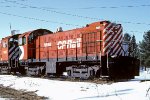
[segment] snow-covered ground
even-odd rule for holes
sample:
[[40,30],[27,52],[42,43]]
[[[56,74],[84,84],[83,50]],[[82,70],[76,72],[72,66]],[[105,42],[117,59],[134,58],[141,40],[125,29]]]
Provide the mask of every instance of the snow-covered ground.
[[120,82],[109,84],[99,84],[84,82],[76,82],[60,81],[44,79],[36,78],[24,77],[20,77],[9,75],[0,75],[0,84],[2,84],[5,86],[9,86],[18,90],[22,89],[28,91],[36,91],[36,92],[39,96],[43,96],[47,97],[51,100],[134,100],[150,100],[150,90],[148,90],[150,87],[150,81],[141,82],[140,80],[146,79],[150,79],[150,71],[141,71],[140,76],[138,76],[134,79],[126,82]]

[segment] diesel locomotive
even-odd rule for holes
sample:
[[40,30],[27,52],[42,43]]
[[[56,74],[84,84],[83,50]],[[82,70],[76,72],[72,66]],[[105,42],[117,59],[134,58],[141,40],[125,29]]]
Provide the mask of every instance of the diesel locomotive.
[[137,58],[129,56],[128,47],[128,43],[125,42],[123,38],[123,27],[119,24],[113,23],[109,21],[101,21],[88,24],[84,27],[65,31],[63,31],[61,27],[55,32],[45,29],[38,29],[20,34],[14,34],[4,38],[3,37],[0,43],[0,73],[19,73],[24,75],[28,75],[41,76],[41,75],[54,76],[58,77],[64,75],[68,77],[79,78],[83,78],[104,77],[124,79],[130,79],[139,74],[139,61]]

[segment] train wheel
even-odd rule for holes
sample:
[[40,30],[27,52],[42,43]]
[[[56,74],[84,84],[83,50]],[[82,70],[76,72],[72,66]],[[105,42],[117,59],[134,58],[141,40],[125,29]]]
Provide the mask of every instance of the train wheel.
[[22,75],[26,75],[26,71],[24,67],[19,67],[19,73]]
[[41,71],[40,67],[38,70],[38,77],[40,77],[42,72]]
[[45,66],[42,70],[41,76],[42,75],[43,77],[46,73],[46,69]]
[[12,73],[10,74],[16,75],[16,68],[11,68],[10,72]]

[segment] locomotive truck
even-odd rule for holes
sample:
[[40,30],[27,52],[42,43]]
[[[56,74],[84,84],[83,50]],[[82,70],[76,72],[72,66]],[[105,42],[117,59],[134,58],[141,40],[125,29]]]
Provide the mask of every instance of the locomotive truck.
[[3,38],[2,39],[0,45],[0,73],[17,73],[38,76],[45,75],[50,76],[54,76],[58,77],[66,73],[67,77],[80,78],[86,78],[101,77],[105,76],[110,78],[129,79],[134,78],[134,76],[139,74],[139,61],[137,58],[129,56],[129,53],[127,49],[128,43],[124,42],[123,37],[123,27],[119,24],[113,23],[109,21],[101,21],[88,24],[84,27],[65,31],[63,31],[61,27],[55,32],[45,29],[39,29],[27,32],[20,34],[16,34]]

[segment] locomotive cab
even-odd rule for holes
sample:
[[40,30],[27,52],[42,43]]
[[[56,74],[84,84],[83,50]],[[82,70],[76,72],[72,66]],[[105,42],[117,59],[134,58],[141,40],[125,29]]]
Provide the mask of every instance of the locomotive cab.
[[[35,52],[37,51],[35,50],[41,47],[36,48],[37,45],[39,46],[41,45],[36,43],[38,42],[36,42],[38,39],[40,44],[40,39],[39,37],[43,35],[49,34],[53,33],[51,31],[44,29],[39,29],[37,30],[36,30],[30,33],[28,37],[28,52],[29,50],[28,55],[29,59],[36,59],[36,55],[38,55],[35,53],[40,53],[40,50],[39,52]],[[39,60],[40,62],[40,58],[39,56]]]
[[51,31],[44,29],[38,29],[33,31],[27,32],[19,36],[19,40],[20,52],[20,56],[19,60],[20,60],[24,61],[28,59],[33,60],[37,59],[36,58],[36,52],[37,54],[36,49],[37,49],[36,46],[37,45],[39,44],[36,44],[36,41],[38,37],[46,34],[53,33]]
[[35,56],[40,54],[40,49],[37,53],[37,51],[40,47],[37,48],[36,46],[39,45],[37,46],[41,46],[35,42],[38,40],[40,41],[40,38],[39,37],[43,35],[52,33],[51,31],[44,29],[38,29],[33,31],[27,32],[19,36],[19,40],[20,54],[19,58],[20,62],[20,66],[25,67],[25,69],[29,71],[34,74],[37,74],[41,66],[43,67],[45,64],[45,63],[40,61],[40,57],[38,60],[36,59],[37,57]]

